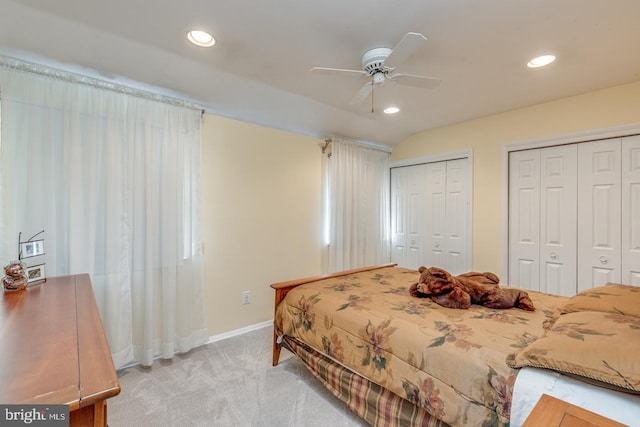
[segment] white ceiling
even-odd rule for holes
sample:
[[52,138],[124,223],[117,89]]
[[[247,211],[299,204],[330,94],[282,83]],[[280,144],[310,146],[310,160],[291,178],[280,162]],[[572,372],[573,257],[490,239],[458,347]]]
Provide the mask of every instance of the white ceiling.
[[[419,131],[603,88],[640,80],[640,0],[299,0],[0,0],[0,53],[99,73],[103,78],[141,82],[198,102],[213,114],[318,137],[338,136],[392,146]],[[314,66],[359,69],[362,54],[373,47],[394,47],[407,32],[420,32],[428,38],[423,48],[402,65],[402,72],[442,78],[442,84],[433,90],[415,89],[388,82],[375,92],[376,110],[391,99],[404,110],[392,117],[371,110],[370,100],[354,107],[349,101],[366,80],[362,77],[347,78],[318,75],[308,71]],[[207,30],[217,38],[217,45],[208,49],[192,46],[185,37],[188,30],[194,28]],[[551,52],[559,58],[553,65],[540,69],[527,69],[526,62],[532,57]]]

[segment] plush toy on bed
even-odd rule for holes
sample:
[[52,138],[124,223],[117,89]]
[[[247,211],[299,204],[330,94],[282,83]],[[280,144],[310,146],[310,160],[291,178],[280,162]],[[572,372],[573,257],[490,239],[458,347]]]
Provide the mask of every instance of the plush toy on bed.
[[425,298],[429,297],[439,305],[450,308],[468,309],[472,303],[490,308],[503,309],[514,307],[529,311],[535,311],[533,303],[526,291],[514,288],[499,287],[499,279],[495,274],[487,272],[483,273],[471,272],[456,276],[452,276],[449,272],[437,267],[427,268],[423,266],[418,269],[421,274],[418,282],[409,287],[412,296]]

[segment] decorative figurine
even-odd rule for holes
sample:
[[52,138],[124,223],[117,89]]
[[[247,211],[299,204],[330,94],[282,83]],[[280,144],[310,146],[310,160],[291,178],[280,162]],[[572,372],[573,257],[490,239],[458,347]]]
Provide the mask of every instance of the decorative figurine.
[[6,291],[14,291],[26,289],[28,282],[26,271],[26,267],[24,263],[20,261],[13,261],[4,267],[5,276],[2,279],[3,286]]

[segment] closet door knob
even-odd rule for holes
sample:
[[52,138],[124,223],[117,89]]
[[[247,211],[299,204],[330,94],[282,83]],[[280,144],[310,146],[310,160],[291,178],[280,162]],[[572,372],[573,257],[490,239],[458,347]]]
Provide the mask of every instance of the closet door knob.
[[549,255],[551,259],[556,259],[557,257],[557,253],[555,251],[551,251]]
[[602,264],[606,264],[608,260],[609,259],[605,256],[601,256],[600,259],[600,261]]
[[434,245],[436,248],[439,247],[439,242],[435,242]]

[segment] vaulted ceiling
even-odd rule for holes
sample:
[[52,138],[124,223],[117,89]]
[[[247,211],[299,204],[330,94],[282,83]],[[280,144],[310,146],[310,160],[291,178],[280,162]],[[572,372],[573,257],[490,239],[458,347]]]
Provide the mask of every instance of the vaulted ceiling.
[[[108,80],[138,82],[199,103],[210,113],[317,137],[337,136],[389,145],[395,144],[420,131],[582,93],[640,80],[640,0],[331,0],[180,0],[0,0],[0,53],[99,76]],[[394,48],[407,32],[423,33],[428,40],[402,64],[401,72],[441,78],[442,84],[429,90],[387,82],[373,90],[373,95],[354,105],[352,98],[368,80],[358,74],[337,76],[311,73],[311,67],[361,69],[361,56],[372,47]],[[196,47],[187,41],[186,34],[189,29],[201,29],[212,33],[218,42],[211,48]],[[547,67],[532,69],[526,67],[527,60],[551,52],[558,59]],[[392,102],[402,109],[396,115],[384,115],[381,108]]]

